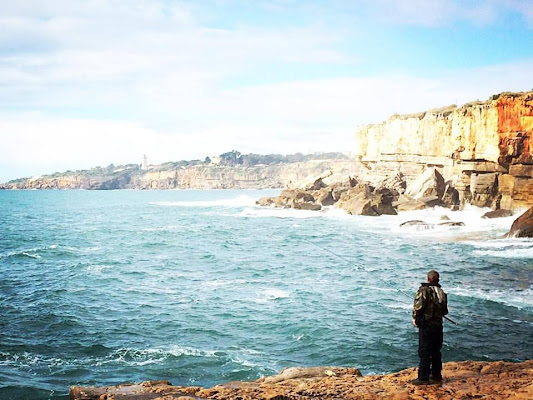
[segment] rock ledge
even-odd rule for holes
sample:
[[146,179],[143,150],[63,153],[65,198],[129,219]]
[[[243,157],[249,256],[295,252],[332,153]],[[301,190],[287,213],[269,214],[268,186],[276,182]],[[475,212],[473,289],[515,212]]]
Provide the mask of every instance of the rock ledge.
[[444,382],[440,385],[414,386],[409,382],[416,377],[416,368],[410,368],[393,374],[361,376],[360,372],[354,368],[324,367],[301,368],[295,367],[286,369],[277,375],[260,379],[253,382],[232,382],[210,388],[172,386],[168,381],[152,381],[139,384],[127,384],[109,387],[87,387],[73,386],[70,390],[70,400],[175,400],[212,399],[241,400],[264,399],[275,400],[346,399],[469,399],[473,398],[496,399],[533,399],[533,359],[520,363],[502,362],[477,362],[473,361],[451,362],[444,364],[443,370]]

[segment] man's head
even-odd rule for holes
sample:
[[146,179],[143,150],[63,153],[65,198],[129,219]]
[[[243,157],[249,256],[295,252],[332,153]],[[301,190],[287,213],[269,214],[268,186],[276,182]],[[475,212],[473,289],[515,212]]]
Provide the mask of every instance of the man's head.
[[433,270],[432,270],[430,271],[429,271],[427,276],[427,280],[429,283],[433,283],[435,284],[439,282],[439,274],[437,271]]

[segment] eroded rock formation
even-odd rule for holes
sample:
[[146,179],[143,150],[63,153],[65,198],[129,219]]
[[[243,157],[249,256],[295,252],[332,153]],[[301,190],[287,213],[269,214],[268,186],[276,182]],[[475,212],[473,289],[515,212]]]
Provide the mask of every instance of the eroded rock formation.
[[386,177],[400,172],[406,177],[407,183],[417,179],[428,167],[435,167],[445,180],[447,187],[455,189],[460,204],[470,203],[478,206],[511,209],[522,208],[533,204],[533,92],[496,95],[487,101],[470,103],[458,108],[454,106],[412,115],[394,116],[382,123],[360,127],[356,130],[355,157],[368,167],[364,179],[373,182],[382,180]]
[[456,400],[477,398],[498,399],[533,399],[533,360],[521,363],[499,362],[476,362],[470,361],[445,363],[443,367],[444,382],[440,385],[416,386],[409,383],[416,377],[416,368],[407,369],[393,374],[362,376],[356,368],[323,367],[301,368],[290,368],[277,375],[260,379],[253,382],[232,382],[210,388],[172,386],[167,381],[150,382],[134,385],[122,385],[110,387],[71,387],[70,400],[113,400],[126,399],[146,400],[150,399],[167,400],[177,399],[186,400],[198,399],[253,400],[265,399],[272,400],[309,400],[313,399],[332,400],[343,399],[347,400],[364,399],[412,399],[416,400],[429,399],[452,399]]
[[533,206],[515,220],[506,236],[509,237],[533,237]]
[[[393,214],[397,211],[408,211],[443,205],[455,210],[470,204],[495,210],[504,209],[510,210],[524,208],[533,205],[533,92],[497,95],[485,102],[470,103],[458,108],[454,106],[413,115],[394,116],[382,123],[358,128],[356,132],[355,161],[350,177],[360,185],[346,185],[347,177],[330,171],[328,175],[309,177],[296,186],[303,200],[316,189],[316,181],[321,183],[320,190],[332,192],[332,203],[351,214],[362,215]],[[273,204],[279,207],[294,207],[295,203],[282,199],[262,200],[260,204]],[[324,207],[310,196],[304,202],[307,209]],[[337,182],[324,182],[323,176],[343,178]],[[343,188],[339,195],[335,196],[336,187]]]

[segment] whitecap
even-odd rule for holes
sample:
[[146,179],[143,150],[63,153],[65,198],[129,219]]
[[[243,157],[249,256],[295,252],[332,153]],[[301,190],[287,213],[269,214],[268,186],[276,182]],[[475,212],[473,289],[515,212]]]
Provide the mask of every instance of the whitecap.
[[27,252],[23,252],[19,254],[32,258],[36,259],[40,259],[42,257],[37,253],[31,254]]
[[99,274],[101,274],[103,271],[111,268],[112,267],[108,265],[98,264],[91,265],[87,266],[86,271],[90,273]]
[[210,200],[188,201],[181,201],[151,202],[150,204],[161,206],[170,207],[191,207],[208,208],[215,207],[238,208],[246,207],[255,205],[256,198],[246,195],[240,195],[233,198],[228,199]]
[[508,306],[516,307],[520,309],[533,307],[533,291],[531,287],[524,290],[509,290],[505,291],[492,289],[494,288],[484,290],[482,289],[473,289],[451,288],[448,290],[448,294],[470,298],[474,298],[496,302]]
[[513,247],[517,248],[524,247],[529,248],[533,248],[533,240],[529,238],[515,238],[513,239],[500,239],[481,241],[465,241],[464,243],[475,247],[489,249],[501,249]]
[[302,219],[319,218],[323,216],[323,214],[317,211],[300,210],[285,208],[261,207],[262,208],[257,207],[253,208],[246,208],[239,214],[240,216],[258,218],[269,218],[292,219]]
[[533,247],[528,248],[516,248],[497,250],[476,250],[472,252],[473,255],[482,257],[486,256],[504,258],[520,258],[533,259]]
[[123,364],[131,366],[140,366],[158,363],[160,363],[171,357],[180,357],[184,356],[201,357],[216,357],[220,352],[213,350],[202,350],[190,347],[174,345],[166,348],[149,348],[145,349],[123,348],[113,351],[106,359],[97,361],[95,366],[99,366],[109,364]]
[[258,303],[267,303],[271,301],[288,298],[290,297],[290,292],[284,290],[273,288],[269,288],[271,289],[266,289],[261,291],[260,293],[260,297],[252,299],[253,302]]

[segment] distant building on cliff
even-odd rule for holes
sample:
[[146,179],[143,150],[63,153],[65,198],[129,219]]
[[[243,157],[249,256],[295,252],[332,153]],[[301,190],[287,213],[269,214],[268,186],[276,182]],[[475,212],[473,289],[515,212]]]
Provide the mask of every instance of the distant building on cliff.
[[142,170],[147,170],[148,168],[147,157],[145,153],[143,156],[143,161],[141,167]]

